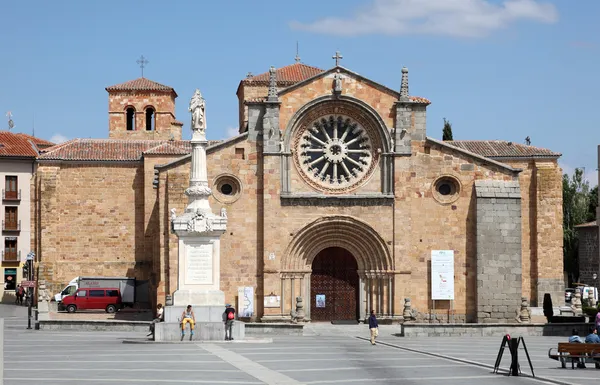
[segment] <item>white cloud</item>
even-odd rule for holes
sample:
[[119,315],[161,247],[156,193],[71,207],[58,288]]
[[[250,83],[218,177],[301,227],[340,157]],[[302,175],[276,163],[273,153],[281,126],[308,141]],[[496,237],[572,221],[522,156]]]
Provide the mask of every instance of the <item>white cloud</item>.
[[545,1],[533,0],[505,0],[500,3],[487,0],[374,0],[369,5],[356,10],[353,16],[348,18],[328,17],[307,24],[296,21],[290,23],[291,28],[325,34],[344,36],[353,36],[373,34],[394,35],[422,34],[437,35],[447,35],[457,37],[483,37],[496,30],[502,29],[519,20],[527,20],[544,23],[555,23],[558,19],[558,13],[555,6]]
[[236,136],[239,134],[239,129],[235,127],[230,127],[226,128],[226,137],[229,138]]
[[65,136],[59,133],[55,134],[50,138],[50,141],[56,144],[59,144],[68,141],[69,139]]

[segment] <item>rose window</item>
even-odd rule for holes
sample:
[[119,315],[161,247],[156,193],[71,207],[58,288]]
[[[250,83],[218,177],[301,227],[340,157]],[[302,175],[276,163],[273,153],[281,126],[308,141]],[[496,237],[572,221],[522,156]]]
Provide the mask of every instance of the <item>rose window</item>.
[[373,144],[368,132],[362,125],[349,117],[340,115],[329,115],[318,119],[307,125],[297,138],[296,142],[297,162],[301,169],[304,177],[313,185],[330,190],[344,190],[355,186],[365,179],[371,172],[374,164],[373,153]]

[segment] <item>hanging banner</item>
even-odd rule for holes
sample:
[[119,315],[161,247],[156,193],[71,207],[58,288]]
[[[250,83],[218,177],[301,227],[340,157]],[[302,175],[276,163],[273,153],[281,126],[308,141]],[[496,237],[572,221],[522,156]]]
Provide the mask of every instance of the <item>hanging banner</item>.
[[454,300],[454,250],[431,250],[431,300]]
[[253,315],[254,301],[254,292],[253,287],[238,287],[238,307],[237,309],[238,317],[250,317]]

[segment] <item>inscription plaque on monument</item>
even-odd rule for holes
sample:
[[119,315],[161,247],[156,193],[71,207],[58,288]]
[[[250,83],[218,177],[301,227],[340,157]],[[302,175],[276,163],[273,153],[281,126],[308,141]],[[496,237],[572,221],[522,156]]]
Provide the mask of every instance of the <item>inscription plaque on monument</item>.
[[188,285],[209,285],[213,284],[213,250],[211,244],[204,244],[200,245],[189,245],[187,249],[186,263],[185,284]]

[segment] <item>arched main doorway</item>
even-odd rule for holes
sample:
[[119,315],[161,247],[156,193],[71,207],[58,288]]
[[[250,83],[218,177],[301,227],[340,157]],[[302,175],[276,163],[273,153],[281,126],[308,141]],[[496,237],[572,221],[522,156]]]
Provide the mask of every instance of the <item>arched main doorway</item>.
[[344,248],[336,247],[330,247],[319,252],[312,262],[311,295],[310,299],[312,321],[327,321],[356,320],[360,319],[359,306],[359,281],[357,261],[351,253]]

